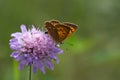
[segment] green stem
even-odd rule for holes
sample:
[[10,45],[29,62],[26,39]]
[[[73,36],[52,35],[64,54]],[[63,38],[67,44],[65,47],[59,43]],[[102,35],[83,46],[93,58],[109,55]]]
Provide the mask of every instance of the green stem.
[[20,74],[18,70],[18,63],[15,61],[13,61],[14,65],[14,80],[20,80],[20,75],[19,77]]
[[33,66],[30,65],[28,73],[28,80],[31,80],[31,67]]

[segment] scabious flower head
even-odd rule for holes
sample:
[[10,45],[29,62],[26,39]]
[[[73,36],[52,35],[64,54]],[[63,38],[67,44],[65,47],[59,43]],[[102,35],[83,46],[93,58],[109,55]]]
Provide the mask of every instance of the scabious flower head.
[[52,70],[54,69],[54,67],[52,63],[52,60],[55,60],[57,64],[59,61],[57,57],[57,54],[61,54],[63,51],[59,48],[56,46],[56,44],[51,37],[47,34],[44,33],[46,32],[39,30],[41,29],[36,29],[33,25],[32,28],[27,30],[25,25],[21,25],[21,31],[23,32],[18,32],[11,34],[12,39],[10,39],[10,47],[13,51],[14,50],[10,56],[14,58],[15,58],[15,60],[19,61],[19,69],[21,70],[25,67],[23,66],[28,66],[32,65],[33,67],[33,72],[37,72],[39,68],[44,74],[45,72],[45,67],[46,67]]

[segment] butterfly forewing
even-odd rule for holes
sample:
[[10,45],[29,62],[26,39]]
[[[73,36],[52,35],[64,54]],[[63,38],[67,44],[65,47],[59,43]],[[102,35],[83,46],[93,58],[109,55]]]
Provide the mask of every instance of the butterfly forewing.
[[58,25],[59,23],[60,25],[59,21],[55,20],[52,20],[50,23],[54,26]]
[[56,29],[51,23],[47,22],[45,24],[46,29],[47,27],[48,32],[52,38],[56,41],[60,40],[59,39],[59,36],[57,30]]

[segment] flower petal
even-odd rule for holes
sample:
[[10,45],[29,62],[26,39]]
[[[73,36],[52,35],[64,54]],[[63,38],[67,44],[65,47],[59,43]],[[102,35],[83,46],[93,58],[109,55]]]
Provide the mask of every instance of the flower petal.
[[21,28],[22,33],[27,32],[26,26],[23,24],[20,26]]
[[54,67],[51,61],[50,60],[46,60],[46,67],[52,70],[54,69]]
[[16,51],[17,52],[12,52],[12,54],[10,56],[15,58],[19,56],[20,54],[20,52]]
[[40,61],[38,63],[39,67],[43,74],[45,74],[44,64]]
[[20,61],[19,65],[19,69],[22,70],[23,69],[26,62],[27,61],[24,60]]
[[33,71],[34,73],[38,71],[38,67],[39,67],[38,63],[34,62],[33,65]]

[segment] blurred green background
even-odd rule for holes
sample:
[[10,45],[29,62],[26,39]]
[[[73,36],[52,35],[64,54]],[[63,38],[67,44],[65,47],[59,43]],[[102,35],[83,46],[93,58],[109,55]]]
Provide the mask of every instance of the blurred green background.
[[0,0],[0,80],[27,80],[28,70],[27,66],[23,71],[18,71],[18,62],[16,62],[13,58],[9,58],[12,51],[10,50],[9,45],[10,34],[20,30],[20,24],[24,24],[28,26],[33,24],[38,27],[43,27],[44,25],[44,21],[55,19],[60,20],[61,22],[68,21],[66,22],[71,22],[76,24],[79,26],[76,32],[70,37],[64,41],[61,47],[64,51],[64,54],[60,55],[59,56],[60,62],[57,66],[55,63],[55,68],[53,71],[46,69],[46,73],[44,76],[39,70],[37,74],[33,74],[32,79],[35,80],[120,80],[120,1],[118,0]]

